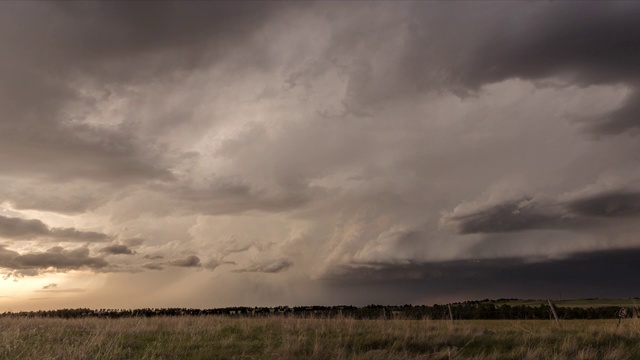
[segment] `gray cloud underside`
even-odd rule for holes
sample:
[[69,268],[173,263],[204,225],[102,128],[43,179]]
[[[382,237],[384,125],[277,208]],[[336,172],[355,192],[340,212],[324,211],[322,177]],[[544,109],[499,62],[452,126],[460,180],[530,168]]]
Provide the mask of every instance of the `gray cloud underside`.
[[[0,72],[4,80],[0,90],[0,116],[13,120],[0,125],[4,139],[0,144],[0,151],[4,156],[0,170],[44,174],[55,179],[85,178],[110,182],[135,181],[147,179],[171,179],[170,165],[172,161],[166,153],[166,145],[136,136],[137,120],[130,117],[111,127],[84,121],[84,117],[97,110],[98,103],[112,96],[112,91],[122,85],[138,84],[147,81],[161,81],[214,64],[241,40],[259,29],[261,25],[279,6],[272,4],[192,4],[188,6],[167,2],[159,4],[142,3],[132,4],[46,4],[39,6],[24,4],[4,4],[0,22],[0,35],[7,54],[0,63]],[[85,83],[98,84],[99,91],[94,95],[83,94],[79,87]],[[75,116],[67,112],[69,105],[79,106],[85,110]],[[179,116],[164,125],[165,129],[182,120]],[[24,19],[32,19],[38,26],[24,26]]]
[[73,242],[102,242],[110,240],[111,237],[103,233],[87,231],[80,231],[74,228],[62,228],[50,227],[41,221],[36,219],[25,219],[0,216],[0,237],[17,240],[34,239],[39,238],[58,241]]
[[[165,264],[178,267],[193,268],[202,268],[213,271],[217,268],[222,265],[235,265],[235,262],[231,261],[220,260],[212,259],[204,263],[202,263],[199,257],[194,255],[190,255],[183,258],[176,259]],[[147,269],[154,270],[161,270],[164,268],[162,263],[146,263],[143,267]],[[159,258],[157,257],[146,257],[144,258],[152,259]]]
[[144,243],[145,241],[145,239],[141,238],[129,238],[119,241],[121,242],[125,245],[129,247],[135,247],[140,245]]
[[148,270],[163,270],[164,268],[161,264],[153,263],[146,263],[142,265],[142,267]]
[[163,192],[170,195],[177,200],[180,207],[197,213],[214,215],[240,213],[251,210],[256,210],[268,212],[278,212],[292,210],[308,204],[316,195],[316,190],[305,187],[299,190],[291,189],[271,195],[266,189],[257,188],[237,180],[216,179],[205,189],[185,186],[165,188]]
[[293,262],[287,259],[278,259],[273,261],[258,263],[254,263],[238,269],[232,271],[240,273],[247,272],[272,273],[279,273],[287,270],[293,266]]
[[200,258],[194,255],[190,255],[183,258],[177,259],[170,262],[169,263],[170,265],[180,267],[201,267]]
[[637,295],[633,279],[640,276],[640,266],[637,260],[640,250],[634,248],[596,252],[578,253],[564,259],[528,259],[516,258],[473,260],[462,260],[438,263],[411,264],[397,265],[361,264],[357,267],[346,267],[338,269],[323,279],[328,289],[333,292],[338,292],[351,303],[362,305],[373,303],[388,303],[392,304],[419,303],[425,298],[438,299],[443,302],[490,298],[545,298],[632,297]]
[[587,196],[568,201],[544,202],[538,202],[533,198],[519,199],[493,205],[486,208],[475,209],[462,214],[449,213],[441,218],[441,224],[447,227],[452,227],[460,234],[512,232],[541,229],[567,229],[586,228],[605,225],[602,221],[609,219],[624,219],[640,216],[640,193],[621,191]]
[[[106,200],[105,192],[99,195],[85,191],[74,191],[70,194],[66,194],[59,186],[52,187],[51,185],[40,183],[34,185],[9,179],[4,182],[0,182],[3,186],[0,190],[0,202],[4,199],[15,209],[20,210],[31,209],[68,214],[79,214],[99,206]],[[74,184],[66,183],[64,189],[75,188]]]
[[[142,268],[149,270],[164,270],[166,265],[177,267],[190,268],[199,268],[203,266],[199,257],[194,255],[190,255],[185,257],[172,260],[172,261],[156,263],[158,262],[148,262],[143,264]],[[162,259],[164,257],[156,255],[154,256],[146,255],[142,258],[152,260]],[[208,263],[204,265],[204,267],[211,270],[215,269],[216,266],[213,266]]]
[[597,195],[571,201],[566,205],[569,210],[578,215],[592,217],[615,218],[623,218],[640,216],[640,193],[636,192],[611,192],[603,194]]
[[[504,3],[451,4],[439,3],[425,5],[417,3],[409,32],[410,41],[402,58],[406,79],[423,88],[431,86],[434,74],[421,70],[424,63],[435,61],[441,86],[462,92],[475,90],[484,85],[512,78],[535,80],[557,77],[566,83],[584,86],[603,84],[625,84],[634,90],[622,107],[593,121],[587,129],[594,134],[618,134],[630,131],[637,132],[640,122],[638,118],[640,73],[635,65],[640,59],[640,50],[636,45],[640,40],[640,25],[636,20],[640,14],[640,6],[635,3],[588,3],[578,9],[570,3],[532,3],[528,4]],[[443,36],[444,29],[452,31]]]
[[[455,259],[471,252],[472,233],[510,235],[527,230],[612,228],[638,219],[638,192],[630,190],[571,198],[515,197],[444,215],[439,224],[455,229],[454,233],[438,229],[439,214],[486,190],[522,177],[523,194],[572,192],[599,181],[633,184],[637,165],[640,98],[640,4],[630,2],[550,3],[349,2],[343,3],[176,3],[26,3],[1,3],[0,119],[0,154],[0,201],[15,210],[32,209],[106,219],[105,229],[128,228],[131,235],[149,239],[142,248],[142,240],[123,240],[102,250],[101,256],[133,252],[170,254],[152,247],[179,238],[191,243],[171,249],[185,255],[198,248],[198,256],[161,260],[155,257],[127,256],[91,257],[86,250],[56,250],[22,254],[2,248],[2,267],[34,273],[44,268],[109,270],[112,260],[125,269],[216,268],[223,264],[240,263],[235,272],[286,273],[295,263],[302,273],[335,265],[409,264],[406,271],[377,272],[408,279],[432,268],[425,259]],[[89,242],[114,240],[106,234],[51,227],[37,220],[0,217],[0,236],[11,240],[36,239]],[[196,228],[230,215],[227,233],[245,236],[246,225],[233,223],[243,215],[271,215],[284,222],[282,234],[246,236],[234,244],[214,226],[196,236]],[[174,217],[183,217],[183,230],[167,231]],[[529,265],[511,259],[500,264],[519,270]],[[493,247],[477,253],[496,257]],[[346,271],[345,277],[360,278],[357,271]],[[598,239],[600,248],[610,246],[607,240]],[[581,239],[574,239],[573,249],[582,247]],[[509,253],[525,256],[530,249]],[[604,99],[589,109],[593,98]]]
[[[43,252],[37,252],[22,254],[12,250],[6,249],[3,245],[0,249],[0,267],[12,270],[45,270],[49,268],[54,268],[59,271],[63,271],[82,269],[92,269],[96,270],[107,267],[108,263],[102,258],[98,257],[91,257],[88,247],[81,247],[69,250],[58,246],[49,249]],[[37,272],[32,274],[37,275]]]
[[[356,4],[271,4],[201,3],[183,7],[180,3],[164,2],[160,4],[31,4],[5,4],[0,22],[7,55],[3,58],[2,117],[15,120],[3,123],[0,147],[6,172],[43,174],[55,181],[77,178],[110,183],[134,183],[146,180],[175,181],[173,170],[187,155],[164,141],[154,141],[153,135],[142,130],[145,125],[132,114],[117,124],[105,126],[83,119],[96,112],[99,103],[124,86],[157,82],[215,66],[228,57],[241,56],[243,62],[234,62],[238,68],[277,70],[279,60],[263,46],[254,43],[253,36],[281,14],[291,13],[304,17],[316,11],[364,10]],[[329,59],[339,56],[351,60],[344,70],[349,86],[344,100],[345,108],[365,111],[374,104],[421,92],[438,91],[473,92],[485,85],[513,78],[536,80],[558,77],[567,85],[622,84],[637,89],[640,52],[634,44],[638,43],[640,6],[633,3],[588,3],[578,9],[572,4],[541,3],[523,4],[496,3],[468,4],[412,3],[395,6],[395,10],[406,8],[406,25],[386,35],[394,39],[405,38],[405,43],[382,68],[372,61],[376,59],[370,49],[356,52],[357,44],[367,45],[374,41],[375,23],[338,29],[322,57]],[[228,200],[194,202],[193,210],[215,214],[248,210],[279,211],[303,206],[314,192],[304,187],[275,196],[258,197],[259,189],[241,187],[232,189]],[[638,128],[639,91],[633,91],[622,107],[588,124],[591,132],[601,134],[617,134]],[[189,122],[192,115],[188,112],[154,121],[155,132],[167,132]],[[328,65],[315,70],[295,70],[289,81],[294,87],[335,65]],[[77,201],[57,208],[63,211],[79,211],[99,200],[81,196]],[[16,203],[26,208],[55,208],[56,203],[44,198],[40,203],[17,197]],[[100,94],[86,96],[79,89],[85,82],[102,84]],[[77,121],[65,111],[71,105],[82,108]],[[15,19],[29,19],[48,31],[42,32]],[[383,12],[390,5],[378,4],[365,10]],[[175,197],[191,198],[189,191],[176,189]]]
[[100,252],[109,255],[133,255],[135,252],[128,247],[128,246],[120,244],[114,244],[100,249]]

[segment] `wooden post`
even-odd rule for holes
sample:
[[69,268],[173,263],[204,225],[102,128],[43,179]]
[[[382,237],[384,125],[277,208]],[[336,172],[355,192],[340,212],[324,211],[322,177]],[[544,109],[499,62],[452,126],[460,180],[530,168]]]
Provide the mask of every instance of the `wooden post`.
[[448,304],[448,308],[451,321],[452,325],[454,324],[454,319],[451,306],[452,305]]
[[558,326],[561,327],[561,325],[559,321],[555,307],[549,299],[548,302],[548,303],[553,315]]
[[619,309],[617,315],[618,316],[618,320],[615,333],[616,331],[616,334],[623,318],[626,318],[628,314],[627,310],[628,309],[623,307]]

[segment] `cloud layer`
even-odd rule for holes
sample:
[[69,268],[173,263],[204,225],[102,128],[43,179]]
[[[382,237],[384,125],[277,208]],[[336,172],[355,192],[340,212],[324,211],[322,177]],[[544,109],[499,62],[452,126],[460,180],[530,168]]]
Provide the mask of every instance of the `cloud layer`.
[[21,240],[40,239],[70,242],[101,242],[110,240],[110,236],[102,233],[89,231],[80,231],[74,228],[50,227],[40,220],[36,219],[25,219],[10,217],[0,216],[0,238]]
[[640,216],[640,192],[618,191],[585,196],[563,201],[563,200],[527,198],[512,200],[479,208],[472,206],[463,206],[444,216],[441,220],[441,224],[446,227],[452,227],[461,234],[513,232],[540,229],[568,229],[583,228],[595,226],[605,226],[604,220],[613,219],[632,219]]
[[[608,264],[639,246],[640,180],[639,152],[640,61],[640,5],[630,2],[556,3],[475,2],[471,3],[427,2],[181,3],[0,3],[0,37],[3,47],[0,70],[0,214],[0,270],[44,291],[43,284],[60,284],[60,289],[83,289],[98,282],[103,287],[78,293],[74,301],[108,305],[129,297],[150,302],[139,291],[152,288],[156,301],[176,305],[203,298],[201,306],[234,305],[243,301],[344,303],[380,293],[379,302],[412,302],[448,297],[453,289],[434,281],[431,292],[418,291],[413,280],[441,277],[474,289],[464,296],[487,296],[468,273],[479,272],[486,284],[506,274],[517,274],[503,286],[532,278],[530,269],[562,271],[580,278],[578,256],[608,260],[594,264]],[[575,286],[575,294],[589,294],[589,272]],[[408,287],[388,292],[390,279]],[[539,286],[541,294],[556,291],[553,286]],[[206,292],[216,283],[216,295]]]
[[0,267],[18,271],[11,274],[32,275],[51,269],[55,271],[66,271],[87,268],[96,270],[108,266],[107,262],[103,259],[99,257],[91,257],[88,247],[81,247],[73,249],[65,249],[59,246],[55,246],[42,252],[31,252],[23,254],[7,249],[4,247],[0,248]]

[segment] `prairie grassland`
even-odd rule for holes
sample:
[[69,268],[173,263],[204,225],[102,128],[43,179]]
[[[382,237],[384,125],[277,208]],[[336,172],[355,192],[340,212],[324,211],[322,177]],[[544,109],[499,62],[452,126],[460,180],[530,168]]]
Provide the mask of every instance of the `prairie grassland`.
[[584,320],[565,321],[560,329],[552,321],[524,320],[460,321],[453,325],[446,321],[422,320],[357,320],[346,318],[330,319],[276,318],[233,318],[209,316],[205,317],[130,318],[114,319],[0,318],[0,359],[636,359],[640,358],[640,320],[625,319],[617,330],[615,320]]

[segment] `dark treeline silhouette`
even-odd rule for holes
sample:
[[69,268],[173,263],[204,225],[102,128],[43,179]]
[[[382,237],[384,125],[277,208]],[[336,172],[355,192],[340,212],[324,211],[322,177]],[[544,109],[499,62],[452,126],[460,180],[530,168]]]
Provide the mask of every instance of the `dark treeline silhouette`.
[[[286,306],[270,307],[234,307],[207,309],[181,308],[106,309],[90,309],[86,308],[15,312],[3,312],[0,317],[30,317],[75,318],[90,317],[105,318],[176,316],[208,316],[213,315],[239,317],[256,317],[279,316],[317,318],[348,317],[356,319],[413,319],[417,320],[426,319],[450,319],[448,305],[419,306],[407,305],[398,306],[378,305],[369,305],[364,307],[346,306],[304,306],[290,307]],[[552,315],[549,306],[541,301],[539,306],[497,304],[486,300],[450,304],[454,320],[493,319],[510,319],[514,320],[539,319],[550,319]],[[636,308],[622,308],[613,306],[603,307],[563,307],[557,308],[558,317],[562,319],[607,319],[618,318],[624,313],[624,317],[637,316]]]

